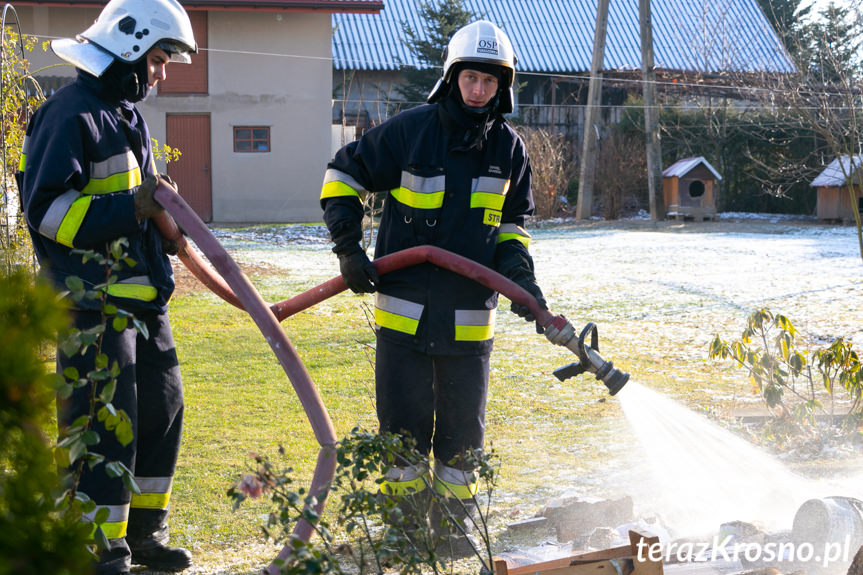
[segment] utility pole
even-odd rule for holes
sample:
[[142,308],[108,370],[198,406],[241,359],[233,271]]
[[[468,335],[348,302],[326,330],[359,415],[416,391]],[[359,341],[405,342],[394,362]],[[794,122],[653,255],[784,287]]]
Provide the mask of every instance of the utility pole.
[[652,29],[650,5],[650,0],[639,0],[641,50],[642,56],[641,63],[643,83],[643,93],[646,145],[646,158],[647,166],[650,216],[653,221],[664,219],[665,215],[665,206],[662,186],[661,147],[659,129],[659,112],[656,104],[655,91],[656,77],[653,54]]
[[609,0],[598,0],[596,23],[587,104],[585,111],[578,197],[576,211],[576,220],[591,218],[597,151],[597,142],[599,138],[599,130],[597,125],[601,101],[601,72],[604,62],[604,55],[608,17]]

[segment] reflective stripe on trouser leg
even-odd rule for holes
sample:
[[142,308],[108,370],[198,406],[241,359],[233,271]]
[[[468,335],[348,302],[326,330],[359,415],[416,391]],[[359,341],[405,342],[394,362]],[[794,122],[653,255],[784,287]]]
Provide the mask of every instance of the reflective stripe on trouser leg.
[[[100,526],[105,536],[108,540],[124,538],[126,534],[128,521],[129,505],[104,505],[96,507],[96,509],[84,515],[85,520],[92,522],[101,509],[107,509],[108,513],[108,517]],[[96,525],[94,523],[93,528],[95,532]]]
[[419,493],[425,490],[430,479],[429,469],[424,465],[416,465],[418,466],[396,467],[391,468],[384,476],[383,481],[380,486],[380,491],[386,495],[403,496],[410,495]]
[[376,381],[376,405],[380,431],[411,436],[416,442],[416,449],[423,454],[428,454],[430,450],[434,423],[434,407],[435,403],[432,360],[426,355],[390,342],[379,334],[377,338],[375,375]]
[[461,470],[451,467],[445,465],[437,460],[434,467],[434,488],[437,493],[446,497],[454,497],[460,499],[470,499],[477,493],[478,483],[476,473],[470,470]]
[[133,550],[143,541],[148,546],[155,542],[168,543],[167,519],[172,483],[181,440],[184,408],[182,385],[175,346],[167,314],[159,314],[147,319],[150,339],[138,338],[139,361],[137,367],[137,397],[139,437],[134,470],[142,494],[132,496],[129,526],[127,538]]

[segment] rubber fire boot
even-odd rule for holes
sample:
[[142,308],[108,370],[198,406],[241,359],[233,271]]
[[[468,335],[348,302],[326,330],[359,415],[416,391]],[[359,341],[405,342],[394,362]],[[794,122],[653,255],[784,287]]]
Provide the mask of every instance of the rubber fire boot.
[[190,552],[183,548],[157,544],[152,547],[146,548],[133,548],[131,560],[132,564],[142,565],[154,570],[167,571],[181,571],[192,566],[192,557]]
[[413,540],[415,536],[422,537],[423,533],[429,533],[430,529],[428,520],[430,503],[431,498],[427,490],[416,494],[396,496],[389,496],[395,502],[398,512],[384,517],[385,522],[391,527],[397,528]]
[[166,571],[181,571],[192,566],[192,555],[188,550],[178,547],[167,546],[168,534],[167,525],[163,524],[153,533],[142,537],[129,533],[127,539],[131,552],[131,563],[145,566],[153,570]]
[[468,557],[479,551],[480,545],[477,539],[472,533],[475,529],[476,504],[473,500],[461,500],[453,498],[439,497],[433,501],[430,516],[430,520],[435,536],[436,545],[435,549],[438,555],[455,559]]

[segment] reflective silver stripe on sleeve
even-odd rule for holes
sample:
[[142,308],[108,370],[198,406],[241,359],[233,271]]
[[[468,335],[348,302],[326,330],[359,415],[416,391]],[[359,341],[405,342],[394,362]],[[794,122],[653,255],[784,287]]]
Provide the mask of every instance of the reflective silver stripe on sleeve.
[[81,195],[77,190],[69,190],[55,199],[47,211],[40,224],[38,230],[40,234],[53,240],[56,239],[58,231],[69,209],[72,205]]
[[359,184],[355,179],[348,174],[339,170],[330,168],[326,170],[324,178],[324,184],[335,182],[340,182],[345,184],[360,193],[368,192],[366,191],[363,185]]
[[112,175],[120,173],[129,172],[139,167],[136,158],[131,150],[124,153],[113,156],[101,162],[92,162],[90,168],[90,179],[104,179]]
[[501,224],[499,230],[499,234],[512,234],[521,236],[529,239],[531,236],[524,228],[515,224],[510,223],[508,224]]

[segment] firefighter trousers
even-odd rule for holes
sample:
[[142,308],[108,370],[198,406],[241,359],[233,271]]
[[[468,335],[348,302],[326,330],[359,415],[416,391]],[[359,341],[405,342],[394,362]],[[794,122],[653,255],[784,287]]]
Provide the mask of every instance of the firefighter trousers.
[[396,344],[378,335],[376,353],[376,400],[380,431],[408,435],[415,438],[417,450],[426,455],[433,451],[436,460],[445,464],[460,467],[456,459],[467,451],[482,448],[485,428],[485,414],[489,372],[489,354],[475,355],[428,355]]
[[[119,478],[109,477],[103,463],[91,470],[85,465],[79,488],[101,507],[108,507],[110,517],[102,526],[111,548],[101,553],[96,571],[101,575],[112,575],[130,570],[130,549],[151,547],[167,542],[167,515],[172,482],[181,439],[183,414],[183,394],[178,359],[167,312],[135,316],[148,327],[149,339],[130,326],[118,333],[109,321],[104,334],[101,350],[111,364],[118,362],[120,370],[112,403],[116,409],[125,411],[130,418],[133,435],[132,442],[125,446],[95,418],[94,427],[101,441],[89,449],[105,456],[106,462],[119,461],[132,471],[142,494],[132,494]],[[58,401],[58,422],[61,430],[89,411],[90,385],[76,390],[68,399]],[[58,368],[76,367],[81,378],[94,368],[95,350],[92,345],[84,356],[67,357],[58,349]],[[101,322],[100,312],[78,311],[73,319],[76,330],[90,329]]]

